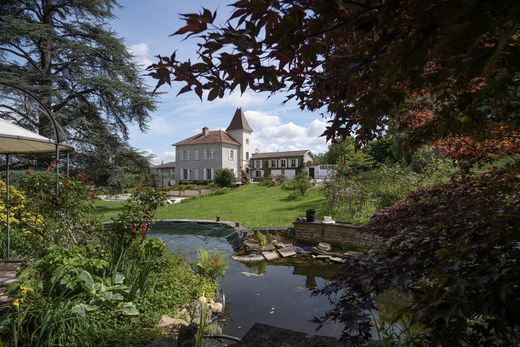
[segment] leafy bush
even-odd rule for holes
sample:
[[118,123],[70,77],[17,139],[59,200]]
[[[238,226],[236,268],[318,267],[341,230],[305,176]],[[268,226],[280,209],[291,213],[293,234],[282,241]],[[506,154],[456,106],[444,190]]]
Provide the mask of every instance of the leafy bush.
[[324,182],[321,188],[327,200],[327,213],[334,216],[338,220],[359,224],[367,223],[375,212],[379,209],[391,206],[404,200],[410,192],[438,184],[447,182],[454,172],[453,165],[438,166],[428,165],[426,170],[422,173],[417,173],[409,169],[396,164],[392,166],[381,165],[376,169],[362,173],[357,175],[353,173],[336,172]]
[[198,248],[198,261],[196,265],[197,272],[205,276],[207,276],[213,279],[217,279],[224,276],[226,270],[228,266],[224,259],[224,257],[222,253],[216,250],[207,250],[203,248]]
[[124,272],[127,265],[132,264],[134,254],[146,236],[158,208],[164,205],[165,199],[163,195],[152,188],[146,188],[137,192],[126,202],[116,220],[113,221],[110,231],[104,239],[109,248],[111,256],[110,267],[110,272],[113,277],[120,272]]
[[308,189],[312,188],[311,178],[303,171],[298,171],[294,178],[283,183],[283,187],[284,189],[292,192],[291,197],[304,196]]
[[236,177],[231,169],[223,168],[225,169],[220,169],[216,170],[215,175],[214,182],[220,187],[232,187],[236,181]]
[[54,245],[85,244],[93,240],[101,228],[100,220],[93,205],[94,196],[85,176],[79,175],[78,178],[59,176],[58,180],[59,184],[57,192],[56,187],[57,178],[55,173],[49,171],[45,172],[27,174],[20,181],[20,188],[32,198],[26,200],[26,207],[36,219],[41,217],[41,223],[35,225],[30,222],[24,223],[32,240],[39,242],[39,247],[34,248],[34,253]]
[[260,245],[263,246],[267,245],[269,241],[266,235],[259,231],[256,231],[255,234],[255,238]]
[[424,325],[421,345],[443,345],[458,346],[503,345],[514,346],[520,344],[519,327],[520,297],[517,292],[520,279],[517,262],[520,257],[520,191],[520,164],[515,165],[414,193],[404,203],[378,212],[368,227],[369,231],[386,238],[384,245],[361,262],[353,258],[349,258],[340,276],[321,292],[328,295],[337,293],[340,297],[337,306],[325,317],[339,319],[345,323],[344,336],[353,342],[360,343],[371,338],[372,318],[370,313],[374,308],[374,297],[390,288],[411,296],[411,302],[400,310],[401,315],[410,314],[412,322]]

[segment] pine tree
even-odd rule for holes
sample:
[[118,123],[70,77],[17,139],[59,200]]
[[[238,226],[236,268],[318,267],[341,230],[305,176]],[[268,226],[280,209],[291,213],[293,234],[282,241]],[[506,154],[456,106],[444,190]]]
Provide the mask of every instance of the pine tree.
[[[52,112],[78,151],[90,155],[76,156],[78,167],[85,167],[87,163],[80,161],[99,151],[111,153],[107,156],[97,156],[99,166],[106,166],[110,162],[119,161],[114,156],[121,152],[134,151],[127,143],[129,124],[137,124],[141,130],[145,130],[150,111],[155,110],[155,101],[147,89],[129,53],[123,43],[108,26],[108,20],[113,16],[112,11],[118,4],[113,0],[66,1],[62,0],[0,0],[0,81],[11,83],[35,94]],[[14,96],[18,101],[4,108],[0,117],[14,119],[45,136],[55,137],[49,121],[38,112],[32,112],[31,106],[13,90],[3,89],[1,94],[5,97],[0,102]]]

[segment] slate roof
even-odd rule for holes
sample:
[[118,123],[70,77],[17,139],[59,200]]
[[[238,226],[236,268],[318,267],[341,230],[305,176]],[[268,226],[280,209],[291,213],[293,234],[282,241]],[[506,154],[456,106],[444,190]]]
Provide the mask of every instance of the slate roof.
[[298,150],[296,151],[291,151],[273,152],[253,153],[251,157],[253,159],[274,158],[289,157],[293,157],[304,156],[307,152],[308,154],[309,150]]
[[198,134],[174,144],[174,146],[185,145],[205,144],[218,143],[223,143],[240,146],[240,143],[234,139],[228,134],[224,131],[220,130],[210,130],[206,136],[203,132]]
[[226,131],[237,130],[246,130],[252,132],[253,132],[246,118],[244,113],[240,107],[238,107]]
[[174,168],[176,167],[176,163],[174,162],[168,162],[166,163],[162,163],[164,164],[157,165],[152,168],[156,169],[161,169]]

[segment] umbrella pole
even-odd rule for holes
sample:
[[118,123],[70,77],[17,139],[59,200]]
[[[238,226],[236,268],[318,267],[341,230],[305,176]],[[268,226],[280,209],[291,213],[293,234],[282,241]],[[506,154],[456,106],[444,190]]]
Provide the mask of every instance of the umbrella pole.
[[7,242],[6,247],[7,245],[6,259],[9,259],[10,249],[10,171],[9,154],[6,154],[6,209],[6,224],[7,238]]
[[59,183],[59,166],[60,162],[59,151],[59,145],[60,144],[56,143],[56,149],[55,153],[56,157],[56,167],[55,165],[56,172],[56,199],[58,199]]
[[69,152],[67,152],[66,155],[66,176],[69,177]]

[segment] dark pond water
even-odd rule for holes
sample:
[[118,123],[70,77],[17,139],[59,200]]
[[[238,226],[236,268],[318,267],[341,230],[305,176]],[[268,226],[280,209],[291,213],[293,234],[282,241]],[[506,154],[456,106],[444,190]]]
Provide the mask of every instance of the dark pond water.
[[341,325],[333,323],[327,324],[317,331],[318,324],[312,322],[313,316],[320,316],[331,307],[327,298],[320,296],[311,296],[312,288],[324,286],[339,268],[335,265],[323,263],[312,263],[292,258],[282,263],[265,262],[244,264],[231,259],[233,252],[231,245],[224,239],[203,236],[204,231],[212,226],[182,223],[174,226],[162,227],[153,227],[151,236],[157,237],[165,241],[173,252],[184,252],[192,259],[196,259],[197,253],[197,248],[216,249],[223,252],[229,265],[221,285],[226,297],[225,317],[220,323],[225,334],[242,337],[255,322],[259,322],[313,334],[333,336],[339,336],[341,332]]

